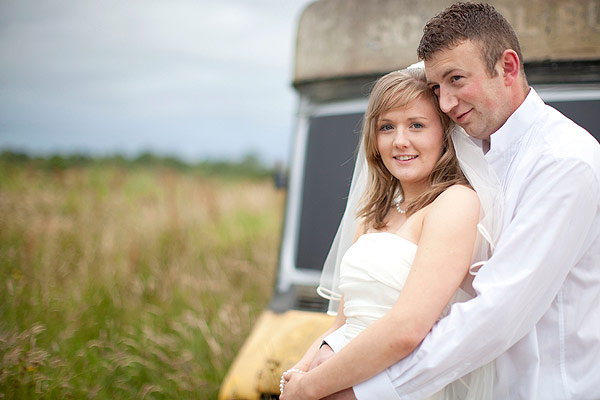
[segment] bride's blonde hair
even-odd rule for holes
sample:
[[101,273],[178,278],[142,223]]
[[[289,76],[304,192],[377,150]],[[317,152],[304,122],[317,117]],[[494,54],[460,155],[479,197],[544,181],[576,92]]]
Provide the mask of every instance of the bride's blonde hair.
[[429,177],[430,188],[421,194],[415,199],[407,203],[407,215],[411,215],[431,203],[446,189],[455,184],[468,185],[468,181],[461,171],[451,138],[450,133],[454,125],[448,116],[442,112],[433,91],[428,87],[424,69],[407,69],[392,72],[380,78],[375,84],[371,92],[363,123],[363,141],[367,161],[369,168],[369,177],[366,191],[361,200],[361,207],[358,211],[358,217],[364,218],[365,226],[379,229],[385,226],[385,218],[396,199],[403,194],[401,182],[392,175],[385,166],[377,148],[377,120],[385,112],[397,107],[402,107],[419,98],[427,99],[438,113],[444,131],[443,135],[442,152]]

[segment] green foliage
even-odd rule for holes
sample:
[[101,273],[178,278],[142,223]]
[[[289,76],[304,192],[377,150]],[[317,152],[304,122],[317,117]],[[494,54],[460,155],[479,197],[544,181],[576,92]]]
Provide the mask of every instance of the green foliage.
[[264,178],[273,174],[273,171],[265,168],[257,157],[253,155],[248,155],[239,162],[223,161],[204,161],[198,164],[197,168],[205,174],[208,175],[218,175],[228,177],[234,177],[243,176]]
[[53,160],[51,168],[32,159],[4,153],[0,163],[0,337],[0,399],[46,398],[51,399],[87,398],[114,399],[215,399],[221,381],[247,334],[270,297],[275,272],[284,194],[277,191],[269,180],[219,180],[170,168],[138,167],[130,169],[88,160]]
[[135,157],[127,157],[118,154],[107,156],[92,157],[87,155],[78,154],[64,155],[57,154],[46,157],[33,156],[23,153],[5,150],[0,155],[0,163],[11,165],[29,165],[37,169],[60,172],[70,168],[97,167],[117,167],[127,169],[144,168],[167,169],[199,175],[233,179],[247,178],[252,179],[262,179],[273,176],[274,169],[266,166],[256,154],[248,154],[239,161],[217,160],[207,160],[194,163],[184,161],[172,156],[160,156],[149,152],[145,152]]

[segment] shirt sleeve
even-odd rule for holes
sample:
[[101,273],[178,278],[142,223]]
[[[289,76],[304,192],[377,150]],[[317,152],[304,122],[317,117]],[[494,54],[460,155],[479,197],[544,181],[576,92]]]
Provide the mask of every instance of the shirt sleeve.
[[325,337],[323,341],[329,345],[332,349],[336,353],[340,351],[343,347],[344,337],[344,327],[343,325],[336,330]]
[[373,378],[353,387],[358,399],[368,399],[375,386],[389,380],[395,388],[399,399],[421,399],[438,391],[451,382],[496,358],[531,331],[551,305],[568,273],[589,246],[592,223],[597,219],[600,194],[597,178],[589,165],[577,160],[541,160],[520,187],[519,202],[503,232],[494,255],[478,273],[473,283],[478,296],[466,302],[454,304],[449,315],[439,321],[417,349],[410,355]]

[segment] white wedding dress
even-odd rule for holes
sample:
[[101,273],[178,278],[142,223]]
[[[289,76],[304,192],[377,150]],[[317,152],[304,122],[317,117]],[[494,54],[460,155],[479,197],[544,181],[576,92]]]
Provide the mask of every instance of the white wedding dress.
[[395,234],[384,232],[363,234],[347,251],[342,260],[339,287],[344,296],[344,312],[346,319],[344,330],[346,344],[372,323],[386,314],[396,301],[411,268],[417,249],[417,245]]
[[[344,327],[345,345],[372,323],[383,316],[391,309],[404,285],[419,246],[406,239],[392,233],[384,232],[364,233],[346,252],[341,261],[339,287],[344,299],[344,313],[347,321]],[[492,363],[478,369],[443,389],[427,400],[458,399],[467,399],[480,400],[491,398],[491,394],[494,377],[494,367]],[[466,300],[465,294],[460,290],[451,302],[456,302],[459,296]],[[449,311],[450,303],[443,312],[442,317]]]

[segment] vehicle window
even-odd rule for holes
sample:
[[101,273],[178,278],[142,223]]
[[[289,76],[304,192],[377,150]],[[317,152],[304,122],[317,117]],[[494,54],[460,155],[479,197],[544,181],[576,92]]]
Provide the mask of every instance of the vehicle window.
[[316,117],[311,119],[307,143],[300,220],[299,236],[296,257],[296,268],[304,269],[321,270],[344,210],[354,167],[356,150],[360,135],[362,114],[353,114]]

